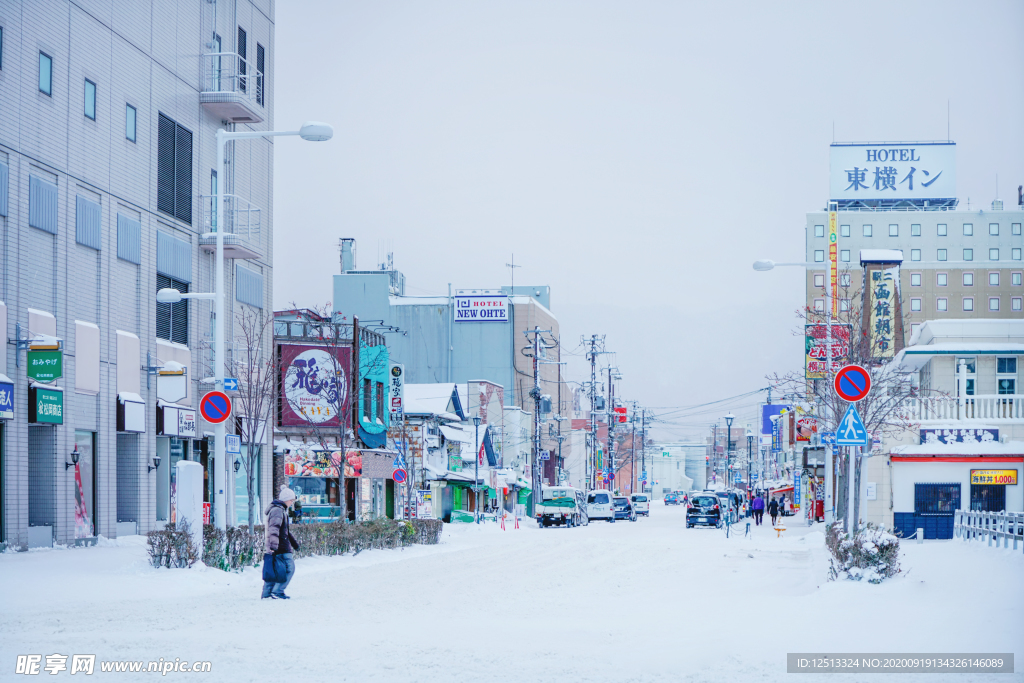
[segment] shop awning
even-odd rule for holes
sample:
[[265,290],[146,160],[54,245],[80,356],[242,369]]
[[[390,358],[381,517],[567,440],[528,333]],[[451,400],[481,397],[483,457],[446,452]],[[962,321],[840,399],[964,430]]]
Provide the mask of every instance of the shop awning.
[[144,400],[140,395],[130,392],[119,392],[117,396],[117,431],[124,432],[142,433],[146,432],[146,405]]

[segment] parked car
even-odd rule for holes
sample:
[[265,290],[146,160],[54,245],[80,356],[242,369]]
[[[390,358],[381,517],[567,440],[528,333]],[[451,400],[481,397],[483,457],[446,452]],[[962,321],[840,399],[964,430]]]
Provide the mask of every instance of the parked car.
[[586,512],[590,520],[605,519],[611,522],[615,522],[615,517],[613,505],[613,495],[611,491],[603,489],[589,491],[587,498]]
[[572,487],[561,487],[542,486],[542,498],[536,507],[535,513],[540,527],[559,525],[570,527],[588,524],[589,520],[584,502],[583,492]]
[[719,529],[722,525],[722,512],[720,499],[712,493],[700,493],[692,496],[687,509],[686,518],[686,527],[691,528],[698,525],[714,526]]
[[637,515],[649,516],[650,510],[650,505],[649,496],[645,494],[634,494],[630,496],[630,501]]
[[664,500],[664,505],[679,505],[681,502],[682,496],[675,492],[670,492],[665,495]]
[[742,502],[742,495],[734,491],[718,491],[714,493],[719,499],[724,513],[723,518],[727,520],[731,525],[739,522],[739,512]]
[[637,521],[637,514],[630,502],[628,497],[614,497],[614,511],[615,519],[626,519],[633,522]]

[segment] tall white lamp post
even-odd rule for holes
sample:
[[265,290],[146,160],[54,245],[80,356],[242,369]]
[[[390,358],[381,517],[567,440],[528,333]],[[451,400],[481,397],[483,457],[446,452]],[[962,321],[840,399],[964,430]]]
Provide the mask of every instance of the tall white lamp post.
[[[175,289],[161,289],[157,295],[157,301],[163,303],[176,303],[182,299],[212,299],[214,303],[215,324],[214,335],[214,373],[215,389],[223,391],[225,371],[224,266],[224,204],[225,194],[219,186],[218,193],[214,198],[216,216],[213,233],[203,234],[205,238],[213,237],[216,241],[214,293],[183,293]],[[333,137],[333,129],[328,123],[307,122],[297,131],[238,131],[230,132],[220,129],[216,132],[217,152],[217,180],[222,185],[224,177],[224,152],[226,143],[233,140],[280,136],[298,136],[307,141],[326,141]],[[214,425],[215,450],[214,473],[214,522],[217,528],[225,529],[227,525],[225,482],[230,464],[226,455],[225,422]]]

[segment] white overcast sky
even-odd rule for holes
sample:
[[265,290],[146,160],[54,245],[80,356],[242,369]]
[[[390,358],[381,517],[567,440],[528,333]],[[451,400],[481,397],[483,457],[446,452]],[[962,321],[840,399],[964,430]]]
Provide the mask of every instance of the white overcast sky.
[[[360,2],[276,2],[276,126],[283,129],[313,118],[333,124],[336,138],[322,145],[279,139],[275,167],[275,306],[324,304],[331,299],[331,276],[338,271],[338,237],[358,239],[358,268],[371,269],[391,250],[413,296],[510,284],[507,264],[515,253],[517,284],[548,284],[566,351],[578,347],[580,335],[603,334],[623,377],[620,393],[649,407],[690,406],[741,394],[767,385],[765,374],[801,368],[802,339],[792,336],[803,295],[802,272],[794,268],[756,274],[750,266],[755,259],[802,260],[805,212],[823,208],[828,196],[828,143],[844,141],[946,140],[949,102],[951,135],[958,148],[957,184],[962,205],[987,206],[998,188],[1007,204],[1016,204],[1016,186],[1024,181],[1024,2],[692,2]],[[688,413],[659,436],[679,438],[728,411],[752,415],[756,397]],[[580,357],[565,372],[571,381],[590,377]]]

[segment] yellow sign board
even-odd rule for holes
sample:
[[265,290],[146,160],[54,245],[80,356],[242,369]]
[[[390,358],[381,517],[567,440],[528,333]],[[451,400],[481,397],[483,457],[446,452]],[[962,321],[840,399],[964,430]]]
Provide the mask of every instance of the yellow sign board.
[[971,484],[1004,485],[1017,485],[1017,469],[1003,470],[975,470],[971,469]]

